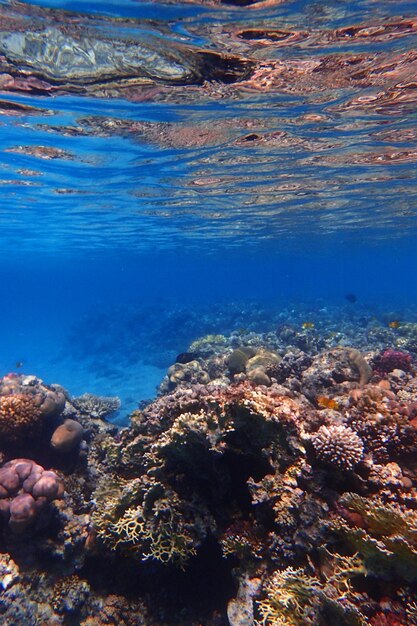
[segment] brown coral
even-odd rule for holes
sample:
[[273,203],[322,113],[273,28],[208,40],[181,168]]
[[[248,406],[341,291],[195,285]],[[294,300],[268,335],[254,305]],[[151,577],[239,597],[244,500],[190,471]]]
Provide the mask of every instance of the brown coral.
[[33,396],[21,394],[0,396],[0,435],[3,440],[13,441],[21,437],[29,434],[38,428],[42,420],[42,411],[40,407]]

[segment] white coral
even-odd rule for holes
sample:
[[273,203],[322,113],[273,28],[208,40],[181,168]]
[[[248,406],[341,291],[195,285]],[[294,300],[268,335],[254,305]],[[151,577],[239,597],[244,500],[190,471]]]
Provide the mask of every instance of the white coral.
[[364,446],[362,439],[350,428],[342,425],[336,426],[326,426],[322,425],[319,429],[311,438],[312,443],[317,459],[327,464],[343,470],[352,470],[359,461],[363,458]]

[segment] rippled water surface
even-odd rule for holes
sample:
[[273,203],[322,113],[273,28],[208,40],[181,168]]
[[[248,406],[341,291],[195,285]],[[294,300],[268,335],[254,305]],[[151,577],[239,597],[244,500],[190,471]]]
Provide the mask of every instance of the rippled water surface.
[[1,241],[3,248],[53,252],[108,249],[144,250],[210,247],[215,250],[296,244],[305,236],[358,237],[371,241],[399,238],[415,233],[417,134],[417,13],[415,3],[398,1],[310,2],[233,0],[179,3],[105,2],[42,2],[37,3],[1,2],[0,57]]

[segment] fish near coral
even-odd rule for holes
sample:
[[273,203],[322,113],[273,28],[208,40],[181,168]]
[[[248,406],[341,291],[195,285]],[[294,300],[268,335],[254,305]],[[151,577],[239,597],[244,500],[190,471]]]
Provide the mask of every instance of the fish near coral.
[[307,321],[301,324],[303,330],[304,329],[312,329],[316,326],[315,325],[313,322]]
[[398,329],[400,325],[400,321],[398,320],[393,320],[388,323],[388,327],[392,329]]
[[229,356],[227,360],[227,363],[229,371],[232,375],[244,372],[246,367],[246,364],[249,358],[247,354],[243,350],[239,349],[235,349]]
[[335,410],[338,410],[339,406],[336,400],[333,399],[326,396],[318,396],[316,399],[317,404],[319,408]]

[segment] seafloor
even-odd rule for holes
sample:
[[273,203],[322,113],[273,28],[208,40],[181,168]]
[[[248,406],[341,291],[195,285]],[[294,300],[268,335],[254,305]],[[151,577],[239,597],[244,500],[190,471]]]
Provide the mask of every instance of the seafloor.
[[256,332],[249,324],[227,334],[209,334],[193,341],[175,360],[160,384],[157,397],[132,413],[129,425],[120,429],[106,419],[119,407],[116,399],[88,395],[73,397],[62,387],[26,374],[9,373],[0,380],[0,510],[1,516],[0,621],[3,626],[101,625],[136,626],[241,626],[260,624],[267,626],[340,625],[405,626],[417,623],[417,323],[386,314],[378,318],[355,310],[343,319],[324,307],[309,317],[306,310],[292,313],[292,322],[266,315],[267,330]]

